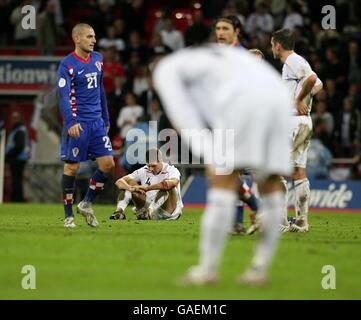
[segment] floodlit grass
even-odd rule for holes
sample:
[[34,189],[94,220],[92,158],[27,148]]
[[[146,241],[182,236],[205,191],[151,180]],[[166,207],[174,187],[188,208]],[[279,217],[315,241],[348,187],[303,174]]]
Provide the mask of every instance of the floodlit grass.
[[[76,217],[77,228],[68,231],[63,226],[61,205],[8,204],[0,206],[0,299],[361,299],[361,216],[357,214],[337,213],[311,213],[310,219],[311,229],[308,234],[283,234],[272,268],[270,284],[264,288],[249,288],[240,286],[233,281],[250,264],[257,235],[246,237],[230,236],[220,272],[220,283],[215,287],[189,288],[178,287],[175,283],[176,278],[184,273],[190,265],[197,263],[200,214],[202,210],[186,209],[181,219],[177,221],[137,221],[132,213],[127,212],[127,221],[109,221],[108,216],[114,211],[112,206],[94,206],[101,226],[95,229],[86,225],[81,216]],[[36,269],[36,290],[24,290],[21,286],[22,277],[21,270],[24,265],[33,265]],[[323,275],[320,271],[324,265],[333,265],[336,269],[336,290],[324,290],[321,285]]]

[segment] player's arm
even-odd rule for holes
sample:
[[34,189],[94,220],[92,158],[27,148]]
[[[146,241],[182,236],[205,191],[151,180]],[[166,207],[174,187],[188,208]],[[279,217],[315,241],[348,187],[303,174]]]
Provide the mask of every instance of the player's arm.
[[102,117],[104,122],[107,129],[107,131],[109,131],[110,125],[108,108],[107,101],[106,93],[105,92],[103,82],[103,72],[101,76],[100,91],[101,99]]
[[315,84],[317,79],[317,75],[315,74],[311,74],[304,82],[302,88],[299,94],[296,98],[296,104],[297,110],[300,115],[304,115],[308,113],[308,108],[307,104],[303,101],[306,96],[310,94]]
[[142,190],[145,192],[153,190],[157,190],[166,191],[170,190],[177,186],[179,182],[179,180],[175,178],[170,178],[172,179],[165,179],[162,181],[158,183],[150,185],[145,185],[137,187],[135,188],[138,189]]
[[80,131],[82,131],[81,125],[77,122],[75,112],[74,114],[70,102],[71,79],[68,68],[64,64],[60,64],[57,75],[57,92],[59,99],[59,103],[60,109],[64,119],[64,125],[70,136],[76,138],[80,138]]
[[130,175],[128,175],[126,176],[121,178],[116,181],[115,184],[119,189],[126,190],[132,192],[133,192],[136,190],[134,185],[131,184],[131,181],[134,182],[134,179],[131,178]]
[[311,93],[313,96],[317,94],[321,89],[322,91],[323,85],[323,83],[318,77],[317,80],[313,88]]

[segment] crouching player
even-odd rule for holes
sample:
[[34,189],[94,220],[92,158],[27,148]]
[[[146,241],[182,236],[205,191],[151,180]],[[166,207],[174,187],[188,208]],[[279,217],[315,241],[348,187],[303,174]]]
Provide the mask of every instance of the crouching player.
[[111,220],[122,220],[126,219],[125,210],[131,200],[135,206],[133,210],[139,220],[176,220],[181,216],[183,205],[180,190],[180,172],[173,165],[163,162],[160,150],[156,149],[151,149],[146,152],[146,165],[130,174],[117,180],[116,185],[120,190],[116,211],[110,217]]

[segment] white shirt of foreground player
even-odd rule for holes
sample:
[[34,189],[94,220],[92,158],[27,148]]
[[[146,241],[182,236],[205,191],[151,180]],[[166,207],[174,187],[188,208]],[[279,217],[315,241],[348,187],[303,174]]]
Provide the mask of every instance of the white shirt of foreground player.
[[[287,171],[288,165],[263,166],[264,159],[259,136],[267,134],[271,127],[276,123],[271,117],[273,110],[280,116],[276,121],[281,121],[282,125],[290,120],[292,102],[278,72],[266,62],[260,60],[243,49],[216,45],[211,45],[203,47],[188,48],[172,54],[162,59],[156,67],[154,73],[154,85],[160,96],[168,116],[186,143],[191,146],[193,155],[211,158],[207,163],[219,167],[223,166],[230,173],[229,169],[240,168],[247,166],[273,170],[277,169]],[[207,128],[214,129],[204,140],[194,139]],[[234,142],[227,138],[227,131],[233,132]],[[284,129],[280,127],[277,131],[281,136],[281,141],[277,144],[282,145],[284,137],[280,132]],[[250,147],[254,151],[252,160],[247,153]],[[220,140],[216,141],[218,128],[222,135]],[[263,128],[262,133],[257,133],[259,125]],[[220,154],[222,158],[223,162],[217,160]],[[287,138],[284,144],[288,145]]]
[[[283,66],[282,73],[282,79],[285,83],[289,90],[294,102],[301,91],[305,80],[310,76],[316,73],[312,69],[308,62],[301,56],[295,53],[291,53],[287,58]],[[305,98],[305,102],[309,108],[309,113],[311,110],[312,102],[312,98],[311,94]],[[293,114],[298,114],[295,104],[293,107]],[[317,79],[316,85],[320,83],[320,79]]]
[[[147,185],[145,184],[151,185],[159,183],[166,179],[176,179],[180,181],[180,174],[179,170],[174,166],[167,163],[163,163],[163,167],[160,173],[155,175],[149,170],[147,165],[146,165],[130,174],[129,177],[142,185]],[[179,182],[176,188],[177,202],[177,207],[182,208],[183,204],[180,189],[180,182]],[[151,190],[146,193],[147,201],[153,201],[158,191],[159,190]]]

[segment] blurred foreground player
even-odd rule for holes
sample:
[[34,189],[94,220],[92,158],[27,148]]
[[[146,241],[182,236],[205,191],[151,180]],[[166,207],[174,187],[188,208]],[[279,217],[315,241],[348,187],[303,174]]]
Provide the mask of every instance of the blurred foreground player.
[[[202,285],[217,282],[219,264],[228,233],[233,223],[239,185],[239,170],[246,167],[252,167],[259,186],[259,190],[263,200],[260,206],[264,226],[261,238],[256,250],[251,267],[239,280],[243,283],[254,285],[264,284],[267,280],[267,271],[274,254],[279,234],[278,228],[281,220],[285,197],[278,174],[290,175],[291,171],[288,158],[290,146],[287,134],[291,107],[291,99],[277,72],[264,62],[258,60],[248,52],[230,47],[215,45],[206,47],[182,50],[161,60],[155,70],[154,74],[155,86],[163,102],[168,116],[181,135],[182,139],[190,145],[193,153],[205,159],[209,188],[207,195],[207,207],[202,217],[200,239],[200,257],[199,264],[191,268],[182,280],[183,284]],[[225,148],[228,152],[223,163],[217,159]],[[201,134],[205,137],[202,143],[193,137]]]
[[[308,218],[308,214],[310,198],[310,185],[306,174],[307,156],[308,151],[312,134],[312,120],[310,115],[313,97],[323,86],[321,81],[304,58],[294,52],[295,40],[292,30],[282,29],[273,33],[271,40],[272,50],[274,58],[280,60],[283,64],[282,75],[282,79],[288,88],[290,95],[293,100],[293,114],[290,120],[290,125],[289,136],[292,141],[291,158],[291,165],[295,168],[292,176],[295,192],[295,204],[296,222],[290,225],[287,218],[288,209],[288,205],[285,206],[283,220],[280,228],[284,232],[290,231],[295,232],[307,232],[309,229]],[[287,182],[283,179],[284,186],[286,190],[286,198],[288,198],[287,193]]]
[[62,183],[65,216],[64,227],[71,228],[75,227],[72,205],[74,200],[75,184],[75,178],[81,162],[96,158],[98,168],[90,179],[90,184],[84,198],[77,206],[77,212],[84,216],[88,225],[95,227],[99,224],[92,208],[92,203],[98,193],[102,191],[107,178],[107,174],[113,170],[114,166],[111,143],[107,133],[109,129],[109,118],[106,98],[103,86],[103,59],[100,53],[93,51],[96,40],[93,28],[87,24],[77,24],[72,31],[72,37],[75,44],[75,50],[63,59],[59,66],[57,74],[57,90],[59,97],[59,104],[64,120],[64,127],[61,142],[61,159],[64,163],[64,169]]
[[116,185],[120,190],[118,198],[117,208],[110,218],[112,220],[124,220],[126,217],[124,212],[131,200],[135,206],[133,211],[136,215],[138,220],[176,220],[181,216],[183,205],[180,189],[180,173],[178,169],[172,165],[163,162],[162,155],[159,149],[149,149],[146,153],[146,165],[130,174],[117,180]]

